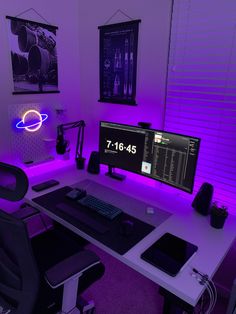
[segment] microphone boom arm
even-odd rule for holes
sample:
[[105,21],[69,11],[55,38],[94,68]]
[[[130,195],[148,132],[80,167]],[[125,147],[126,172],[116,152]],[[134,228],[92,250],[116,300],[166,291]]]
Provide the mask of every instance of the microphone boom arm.
[[78,128],[78,132],[77,139],[76,147],[75,158],[77,163],[77,167],[80,169],[83,169],[84,167],[84,159],[82,156],[83,147],[84,141],[84,130],[85,124],[84,120],[80,120],[80,121],[71,122],[63,124],[58,125],[57,128],[57,137],[58,141],[62,141],[65,142],[65,149],[61,150],[65,152],[67,142],[64,141],[64,132],[70,129],[77,128]]

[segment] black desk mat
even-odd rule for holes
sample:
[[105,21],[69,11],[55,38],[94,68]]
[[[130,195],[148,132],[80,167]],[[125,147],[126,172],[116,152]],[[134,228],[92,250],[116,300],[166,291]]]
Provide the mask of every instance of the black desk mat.
[[[73,188],[66,186],[46,194],[42,196],[34,198],[33,201],[79,229],[94,238],[108,247],[113,250],[122,255],[124,254],[151,232],[155,227],[123,212],[123,213],[111,221],[94,212],[89,212],[89,216],[94,218],[96,221],[101,223],[108,228],[107,232],[103,234],[98,233],[80,222],[72,217],[58,210],[56,206],[61,203],[64,203],[69,205],[84,213],[88,213],[88,209],[78,204],[77,202],[70,200],[64,196]],[[120,232],[121,224],[123,220],[129,220],[133,222],[133,229],[131,235],[124,235]]]

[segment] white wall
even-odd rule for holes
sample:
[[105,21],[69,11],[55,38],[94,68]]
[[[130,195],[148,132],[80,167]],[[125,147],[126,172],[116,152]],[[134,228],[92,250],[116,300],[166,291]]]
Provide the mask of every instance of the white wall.
[[[171,0],[154,0],[138,1],[122,0],[118,1],[104,0],[95,1],[88,0],[84,1],[79,1],[79,9],[78,13],[79,23],[79,59],[80,91],[79,95],[81,115],[87,123],[85,144],[91,143],[91,148],[97,148],[98,142],[98,125],[100,120],[105,120],[124,123],[135,124],[139,121],[147,121],[152,122],[152,126],[158,128],[162,127],[163,120],[165,88],[170,26]],[[103,24],[119,9],[134,19],[141,19],[139,31],[137,80],[137,99],[138,106],[131,106],[98,102],[99,96],[99,35],[98,26]],[[109,23],[109,24],[130,20],[119,12]]]
[[[98,142],[98,125],[100,120],[107,120],[135,124],[139,121],[151,121],[153,127],[161,128],[163,122],[165,87],[170,25],[171,0],[151,0],[135,2],[135,1],[120,0],[118,5],[116,1],[103,0],[95,2],[90,0],[86,1],[77,0],[63,1],[50,0],[46,1],[24,0],[20,1],[14,0],[0,0],[0,36],[1,40],[0,55],[0,114],[1,118],[0,129],[0,156],[1,160],[8,158],[11,153],[10,135],[13,131],[9,119],[8,111],[11,105],[22,103],[40,102],[48,104],[61,104],[67,108],[67,121],[84,118],[87,125],[85,133],[85,146],[96,149]],[[12,95],[13,88],[12,73],[7,30],[6,15],[14,16],[29,8],[33,8],[46,18],[50,23],[59,27],[57,35],[57,43],[59,75],[59,84],[60,94]],[[99,95],[99,37],[98,26],[103,25],[118,8],[133,18],[142,20],[140,25],[138,55],[137,92],[136,99],[139,106],[131,106],[103,103],[98,103]],[[26,19],[30,19],[40,22],[45,22],[32,11],[20,16]],[[114,23],[128,20],[124,15],[118,14],[109,23]]]
[[[70,121],[78,119],[78,95],[79,81],[78,58],[78,45],[79,41],[78,26],[78,0],[62,1],[52,0],[48,1],[22,0],[1,0],[0,3],[0,91],[0,115],[1,119],[0,126],[0,160],[8,158],[11,152],[10,136],[13,131],[11,128],[11,121],[9,121],[8,110],[11,105],[16,104],[30,103],[35,102],[48,104],[49,107],[56,104],[62,104],[67,110],[68,115],[67,120]],[[47,20],[52,24],[59,27],[57,35],[58,66],[59,68],[59,84],[60,94],[12,95],[13,87],[11,63],[8,39],[6,15],[15,16],[29,8],[33,8],[41,14]],[[24,19],[29,19],[40,22],[45,23],[39,16],[32,11],[19,16]]]

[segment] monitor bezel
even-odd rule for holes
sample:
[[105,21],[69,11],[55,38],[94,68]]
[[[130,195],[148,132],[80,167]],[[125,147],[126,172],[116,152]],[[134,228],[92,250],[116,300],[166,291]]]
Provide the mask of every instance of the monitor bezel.
[[[198,162],[200,148],[201,138],[178,133],[162,130],[150,128],[146,129],[143,130],[148,130],[156,132],[163,132],[175,135],[179,135],[184,137],[196,139],[199,141],[199,145],[196,158],[196,165],[194,170],[193,179],[193,183],[191,187],[191,191],[185,189],[177,186],[173,184],[167,182],[160,179],[157,179],[151,176],[146,175],[139,172],[131,171],[129,169],[125,168],[121,168],[114,165],[108,163],[100,162],[101,164],[113,167],[119,169],[127,171],[131,173],[137,174],[142,176],[156,181],[167,185],[183,191],[187,193],[192,194],[194,189],[195,179]],[[122,123],[113,122],[101,120],[100,122],[99,129],[99,155],[101,158],[101,153],[100,149],[101,145],[100,136],[101,124],[104,123],[112,124],[117,125],[132,127],[139,129],[143,129],[140,127],[135,125],[131,125]]]

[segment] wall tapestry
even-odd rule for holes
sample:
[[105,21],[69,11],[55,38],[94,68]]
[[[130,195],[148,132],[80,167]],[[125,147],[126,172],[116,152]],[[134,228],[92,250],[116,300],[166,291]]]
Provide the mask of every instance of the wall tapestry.
[[136,85],[137,63],[138,33],[140,20],[133,20],[133,21],[101,26],[98,27],[100,34],[100,97],[99,101],[113,103],[136,105]]
[[58,93],[58,70],[56,44],[56,33],[58,27],[8,16],[7,15],[9,35],[9,39],[11,55],[14,89],[13,94],[51,93]]

